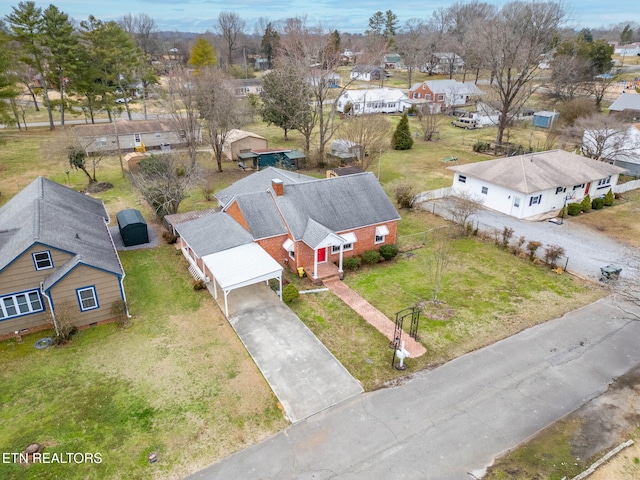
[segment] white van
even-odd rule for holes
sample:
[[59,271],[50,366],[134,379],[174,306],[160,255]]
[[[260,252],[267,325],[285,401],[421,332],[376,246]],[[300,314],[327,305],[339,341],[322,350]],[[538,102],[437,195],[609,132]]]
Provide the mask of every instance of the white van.
[[471,118],[461,117],[456,120],[452,121],[452,125],[459,128],[471,129],[475,129],[480,128],[480,126],[476,120]]

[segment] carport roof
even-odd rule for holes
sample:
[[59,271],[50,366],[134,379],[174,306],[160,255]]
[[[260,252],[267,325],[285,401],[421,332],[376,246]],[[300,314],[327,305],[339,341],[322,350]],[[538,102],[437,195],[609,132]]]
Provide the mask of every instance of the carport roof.
[[280,277],[283,267],[277,262],[263,249],[255,243],[251,243],[208,255],[203,257],[204,262],[223,291],[227,291]]

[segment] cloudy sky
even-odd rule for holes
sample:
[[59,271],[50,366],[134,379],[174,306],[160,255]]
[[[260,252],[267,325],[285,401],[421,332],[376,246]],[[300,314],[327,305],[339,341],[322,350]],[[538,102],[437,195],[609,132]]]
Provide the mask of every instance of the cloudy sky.
[[[454,2],[415,0],[405,0],[398,2],[375,0],[239,0],[232,1],[212,0],[105,0],[98,2],[87,0],[49,0],[45,2],[35,1],[43,9],[52,3],[76,20],[82,20],[92,15],[101,20],[116,20],[128,13],[134,14],[145,13],[154,19],[160,30],[194,32],[212,31],[220,11],[233,11],[245,20],[250,32],[259,17],[266,17],[272,20],[306,15],[309,24],[314,25],[320,23],[326,27],[344,32],[361,33],[368,27],[368,19],[373,13],[390,9],[398,16],[401,24],[411,17],[428,18],[435,9],[448,6]],[[621,22],[640,21],[640,5],[634,0],[618,0],[612,4],[604,0],[563,1],[570,13],[570,26],[595,28]],[[0,0],[0,16],[5,17],[20,0]],[[498,6],[504,3],[498,0],[485,0]]]

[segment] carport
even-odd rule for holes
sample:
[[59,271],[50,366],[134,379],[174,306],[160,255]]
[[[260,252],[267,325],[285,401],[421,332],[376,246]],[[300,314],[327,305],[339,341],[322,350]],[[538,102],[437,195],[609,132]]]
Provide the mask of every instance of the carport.
[[217,286],[221,289],[224,295],[225,315],[228,319],[229,314],[228,303],[228,296],[231,291],[239,288],[262,282],[267,282],[271,279],[278,279],[280,300],[282,300],[282,275],[283,267],[277,262],[263,249],[258,244],[250,243],[201,257],[205,265],[212,275],[214,297],[217,301]]

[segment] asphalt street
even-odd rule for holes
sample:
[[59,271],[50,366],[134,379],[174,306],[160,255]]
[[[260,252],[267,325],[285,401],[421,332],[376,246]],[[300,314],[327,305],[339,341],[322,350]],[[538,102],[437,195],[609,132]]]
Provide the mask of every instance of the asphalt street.
[[640,329],[638,318],[621,310],[615,300],[609,297],[557,319],[534,327],[497,343],[459,358],[431,371],[418,372],[404,385],[360,395],[291,426],[270,439],[239,452],[189,477],[195,479],[378,479],[387,478],[408,479],[459,480],[480,477],[498,455],[526,440],[537,432],[605,391],[612,380],[640,363],[640,350],[637,345]]

